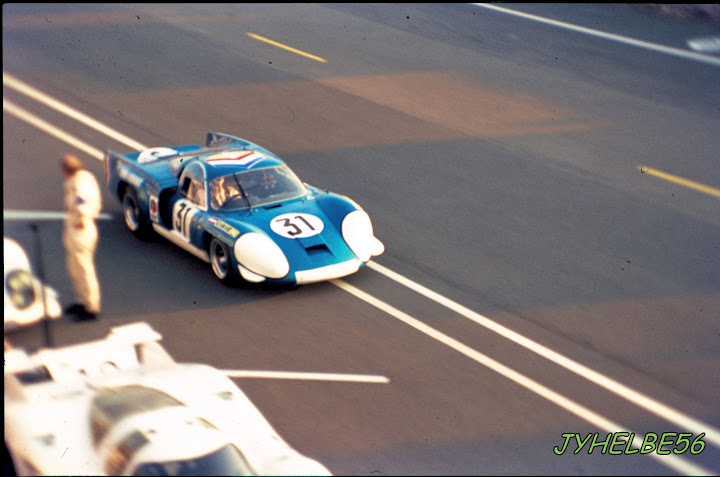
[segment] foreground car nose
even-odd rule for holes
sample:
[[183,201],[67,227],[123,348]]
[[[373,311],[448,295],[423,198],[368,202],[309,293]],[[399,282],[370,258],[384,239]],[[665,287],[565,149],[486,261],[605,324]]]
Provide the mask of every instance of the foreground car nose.
[[277,244],[264,234],[256,232],[250,232],[242,235],[237,239],[233,247],[235,256],[239,264],[251,272],[260,276],[273,279],[280,279],[286,276],[290,270],[289,262],[280,248]]
[[347,214],[342,223],[342,235],[344,239],[353,252],[361,261],[366,262],[373,256],[381,255],[384,251],[384,245],[375,237],[371,221],[367,213],[362,210],[356,210]]

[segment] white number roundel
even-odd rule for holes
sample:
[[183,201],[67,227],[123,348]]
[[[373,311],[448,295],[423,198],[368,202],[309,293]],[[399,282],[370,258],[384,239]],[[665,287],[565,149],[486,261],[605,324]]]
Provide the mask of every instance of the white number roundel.
[[171,148],[165,147],[154,147],[141,151],[138,157],[137,162],[140,164],[151,162],[161,158],[178,154],[178,151]]
[[321,233],[324,227],[323,221],[318,217],[310,214],[302,213],[287,213],[278,216],[272,219],[270,225],[271,229],[277,234],[287,238],[307,238]]

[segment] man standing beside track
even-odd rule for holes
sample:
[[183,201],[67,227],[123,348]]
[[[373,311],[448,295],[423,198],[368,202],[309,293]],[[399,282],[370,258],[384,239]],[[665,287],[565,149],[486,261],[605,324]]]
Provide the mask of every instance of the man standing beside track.
[[73,154],[65,154],[61,161],[60,168],[64,179],[64,205],[66,214],[63,232],[63,243],[66,251],[67,267],[76,293],[76,301],[64,311],[72,317],[73,321],[81,321],[94,320],[100,312],[100,289],[95,268],[94,257],[99,234],[95,222],[101,210],[101,197],[98,184],[93,174],[84,168],[81,160]]

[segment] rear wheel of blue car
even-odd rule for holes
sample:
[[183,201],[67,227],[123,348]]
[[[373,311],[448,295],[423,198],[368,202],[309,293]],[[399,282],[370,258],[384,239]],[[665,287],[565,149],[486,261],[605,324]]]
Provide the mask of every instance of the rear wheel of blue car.
[[136,191],[131,187],[127,187],[124,193],[122,203],[123,215],[125,223],[128,228],[136,237],[144,238],[148,237],[150,226],[142,215],[139,202]]
[[229,286],[237,285],[238,277],[233,268],[231,253],[228,245],[216,238],[212,238],[209,245],[209,256],[213,272],[218,279],[223,283]]

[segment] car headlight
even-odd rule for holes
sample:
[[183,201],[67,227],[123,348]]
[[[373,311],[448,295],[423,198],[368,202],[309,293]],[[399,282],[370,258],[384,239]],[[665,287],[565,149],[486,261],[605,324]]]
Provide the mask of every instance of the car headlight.
[[384,251],[384,246],[374,235],[372,224],[368,214],[362,210],[356,210],[347,214],[342,223],[342,235],[344,239],[353,252],[361,261],[366,262],[373,256],[381,255]]
[[254,273],[272,279],[279,279],[284,277],[289,273],[290,269],[289,262],[280,248],[274,241],[262,233],[254,232],[250,232],[244,234],[237,239],[234,245],[234,253],[237,260],[241,266]]
[[31,306],[36,301],[36,293],[34,283],[34,279],[32,275],[29,271],[20,269],[12,271],[6,275],[5,283],[6,291],[11,301],[16,308],[22,310]]

